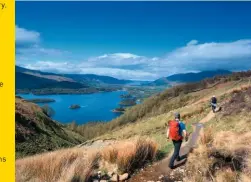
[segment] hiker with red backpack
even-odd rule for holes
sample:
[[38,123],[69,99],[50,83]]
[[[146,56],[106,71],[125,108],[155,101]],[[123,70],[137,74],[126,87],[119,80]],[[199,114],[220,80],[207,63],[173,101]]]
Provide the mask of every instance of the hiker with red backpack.
[[175,119],[170,121],[169,124],[169,126],[167,130],[167,138],[172,140],[174,147],[174,152],[170,160],[169,168],[174,169],[174,164],[175,160],[180,161],[186,156],[182,156],[182,158],[179,154],[183,139],[184,138],[185,138],[187,142],[187,134],[186,130],[185,125],[181,120],[180,122],[180,115],[179,113],[175,113]]

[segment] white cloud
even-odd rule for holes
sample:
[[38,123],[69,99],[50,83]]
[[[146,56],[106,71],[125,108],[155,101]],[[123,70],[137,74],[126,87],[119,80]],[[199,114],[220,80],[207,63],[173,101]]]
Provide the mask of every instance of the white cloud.
[[42,47],[39,43],[40,38],[40,34],[34,31],[30,31],[16,26],[17,36],[17,41],[31,44],[29,47],[17,47],[17,63],[27,68],[48,71],[64,73],[80,73],[84,74],[88,73],[111,76],[122,79],[147,80],[151,80],[177,73],[218,69],[237,70],[244,70],[251,69],[251,39],[232,41],[234,42],[216,42],[200,43],[196,40],[192,40],[183,47],[181,47],[170,52],[166,56],[160,57],[149,57],[128,53],[118,52],[120,53],[106,54],[89,58],[85,60],[81,60],[67,57],[68,52],[56,49],[50,49]]
[[41,70],[50,72],[65,73],[70,73],[89,74],[106,75],[116,77],[114,78],[126,79],[130,78],[134,80],[146,80],[143,78],[147,78],[154,79],[158,76],[153,73],[147,72],[146,72],[142,70],[131,70],[115,68],[97,67],[86,67],[86,64],[81,63],[79,64],[75,64],[68,62],[61,62],[43,61],[39,61],[32,64],[19,64],[19,65],[29,69],[37,70]]
[[199,43],[198,42],[197,40],[191,40],[191,41],[187,43],[187,46],[195,45]]
[[90,64],[98,66],[105,66],[116,67],[120,67],[134,65],[140,65],[146,63],[149,59],[145,57],[136,55],[135,54],[125,53],[116,53],[112,54],[105,54],[101,56],[95,57],[94,57],[87,59],[87,64]]
[[170,70],[173,72],[186,72],[194,70],[197,71],[207,70],[214,69],[223,69],[236,70],[251,69],[251,40],[239,40],[232,42],[227,42],[215,43],[217,42],[199,44],[186,46],[175,50],[167,55],[164,59],[162,67]]
[[251,55],[251,40],[237,40],[239,41],[229,42],[217,43],[215,42],[199,44],[191,46],[190,45],[185,47],[180,48],[174,51],[170,54],[168,55],[168,59],[176,59],[180,60],[187,59],[191,60],[198,59],[220,59],[239,58],[250,57]]
[[40,38],[40,33],[35,31],[28,30],[24,28],[22,28],[17,25],[16,24],[15,30],[16,28],[16,42],[19,43],[35,43],[39,42]]
[[19,61],[22,60],[28,59],[31,60],[37,60],[43,58],[51,59],[52,58],[59,56],[64,56],[65,54],[69,54],[69,52],[67,51],[56,49],[42,47],[40,44],[41,37],[39,32],[28,30],[24,28],[22,28],[17,25],[16,26],[16,56]]
[[118,59],[133,59],[140,58],[140,56],[134,54],[128,53],[115,53],[113,54],[105,54],[101,56],[96,57],[99,59],[109,58]]
[[39,57],[41,58],[41,56],[60,56],[64,54],[65,53],[70,53],[67,51],[65,51],[57,49],[52,49],[44,48],[36,44],[34,45],[32,45],[28,47],[20,47],[16,49],[16,54],[20,55],[21,56],[29,56],[30,58]]

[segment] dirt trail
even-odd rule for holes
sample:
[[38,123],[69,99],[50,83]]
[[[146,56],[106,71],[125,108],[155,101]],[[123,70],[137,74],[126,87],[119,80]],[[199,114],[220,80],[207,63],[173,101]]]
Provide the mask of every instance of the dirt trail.
[[[129,182],[147,182],[160,181],[169,182],[180,181],[183,179],[178,179],[183,177],[177,176],[172,178],[170,178],[172,171],[168,166],[169,166],[170,156],[153,165],[146,168],[142,171],[131,177],[128,181]],[[203,123],[204,123],[212,119],[215,115],[212,111],[208,113],[208,115],[199,122],[193,124],[194,126],[194,131],[187,142],[184,142],[182,146],[180,151],[180,155],[184,155],[189,153],[192,148],[194,148],[199,137],[201,132],[200,132],[203,127]],[[177,167],[185,164],[185,161],[182,161],[178,163],[176,162],[175,164]],[[172,155],[172,153],[169,154]],[[162,178],[159,177],[162,176]]]

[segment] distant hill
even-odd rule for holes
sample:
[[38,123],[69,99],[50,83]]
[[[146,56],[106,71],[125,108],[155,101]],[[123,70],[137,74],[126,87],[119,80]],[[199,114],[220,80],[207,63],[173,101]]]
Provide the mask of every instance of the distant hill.
[[72,79],[75,81],[81,82],[88,82],[94,84],[125,84],[130,83],[133,81],[127,80],[121,80],[113,77],[107,76],[98,75],[92,74],[65,74],[61,75]]
[[[133,82],[129,80],[121,80],[113,77],[107,76],[98,75],[92,74],[58,74],[46,72],[42,72],[42,71],[28,69],[18,66],[16,66],[16,73],[21,73],[26,74],[26,79],[27,78],[29,77],[27,75],[36,76],[32,78],[29,78],[33,80],[37,77],[42,78],[50,80],[53,80],[59,82],[63,82],[61,81],[68,82],[77,82],[80,84],[84,85],[84,87],[91,86],[99,86],[112,84],[113,85],[121,85],[131,83]],[[39,82],[43,80],[39,79]],[[43,82],[46,82],[44,79]],[[19,80],[23,81],[21,79],[21,78]],[[76,85],[72,87],[76,87]],[[20,74],[17,75],[20,76]],[[70,85],[70,84],[71,83],[67,84]]]
[[207,78],[211,78],[215,76],[223,75],[227,75],[233,73],[227,70],[210,70],[208,71],[204,71],[197,73],[188,73],[176,74],[166,77],[161,78],[154,81],[147,85],[154,86],[171,85],[179,83],[187,83],[200,81]]
[[15,127],[16,153],[17,157],[20,157],[58,149],[60,148],[74,146],[84,141],[83,137],[78,134],[71,131],[61,124],[56,122],[49,118],[39,106],[33,103],[26,101],[21,98],[16,97],[15,116]]
[[42,77],[35,76],[33,75],[20,72],[16,72],[15,79],[15,83],[16,89],[34,89],[53,88],[61,88],[74,89],[85,88],[89,86],[77,82],[63,81],[57,81],[54,79],[50,79]]
[[74,80],[70,78],[65,77],[61,75],[53,73],[45,72],[40,71],[36,70],[27,69],[19,66],[16,66],[15,69],[16,73],[19,72],[17,73],[22,73],[35,76],[38,77],[44,78],[57,81],[65,81],[74,82]]

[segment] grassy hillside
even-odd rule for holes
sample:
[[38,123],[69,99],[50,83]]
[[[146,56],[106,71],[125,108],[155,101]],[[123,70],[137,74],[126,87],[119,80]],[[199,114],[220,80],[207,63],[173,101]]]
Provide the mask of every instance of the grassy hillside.
[[186,165],[185,176],[185,180],[194,182],[203,181],[230,182],[240,181],[241,182],[249,182],[251,178],[251,150],[250,146],[251,138],[251,131],[250,133],[251,124],[250,120],[251,116],[250,112],[251,110],[251,86],[249,83],[249,86],[237,88],[223,98],[225,102],[222,106],[224,108],[222,112],[217,114],[217,116],[210,120],[206,125],[198,146],[189,157]]
[[71,131],[55,121],[51,120],[39,106],[30,102],[24,100],[20,98],[16,98],[15,116],[16,136],[15,135],[16,141],[16,156],[19,157],[30,155],[53,150],[60,148],[69,147],[76,145],[84,141],[82,136]]
[[[145,100],[143,104],[135,106],[125,112],[125,114],[109,123],[92,123],[82,126],[71,125],[71,130],[81,133],[85,139],[92,139],[72,149],[58,151],[22,159],[17,161],[16,166],[18,171],[17,176],[20,180],[25,179],[39,179],[43,181],[54,179],[55,175],[59,179],[63,178],[68,180],[79,179],[76,181],[87,181],[96,177],[97,171],[101,171],[103,176],[108,175],[112,170],[119,174],[127,173],[132,174],[149,162],[155,162],[162,159],[169,154],[172,149],[172,143],[166,140],[166,130],[165,123],[172,119],[174,112],[179,111],[182,119],[186,124],[189,132],[193,131],[192,123],[205,122],[205,127],[200,136],[198,145],[188,157],[188,161],[180,175],[184,177],[184,181],[198,182],[201,181],[236,181],[247,182],[251,177],[251,172],[250,128],[251,94],[251,71],[201,81],[197,83],[183,85],[168,89],[162,93]],[[216,95],[223,110],[214,116],[209,105],[209,101],[212,95]],[[152,173],[148,176],[153,176],[156,171],[152,170]],[[138,137],[150,139],[137,140]],[[93,160],[97,165],[93,168]],[[46,167],[49,163],[51,168]],[[41,169],[34,166],[41,166]],[[28,170],[34,168],[32,172]],[[159,175],[155,180],[159,180]],[[66,174],[65,171],[71,171]],[[212,117],[208,117],[209,113]]]
[[164,114],[176,109],[186,106],[203,98],[206,94],[210,94],[208,101],[212,95],[214,90],[224,93],[228,89],[232,88],[236,83],[236,85],[248,82],[251,76],[251,71],[246,72],[235,73],[227,76],[220,76],[198,82],[180,85],[170,88],[159,94],[153,96],[147,99],[141,104],[132,107],[126,110],[124,114],[108,123],[107,122],[91,123],[81,126],[75,126],[73,130],[80,133],[89,139],[99,136],[107,132],[107,130],[109,134],[112,130],[117,130],[117,128],[123,126],[127,124],[136,122],[141,121],[144,119],[150,118]]

